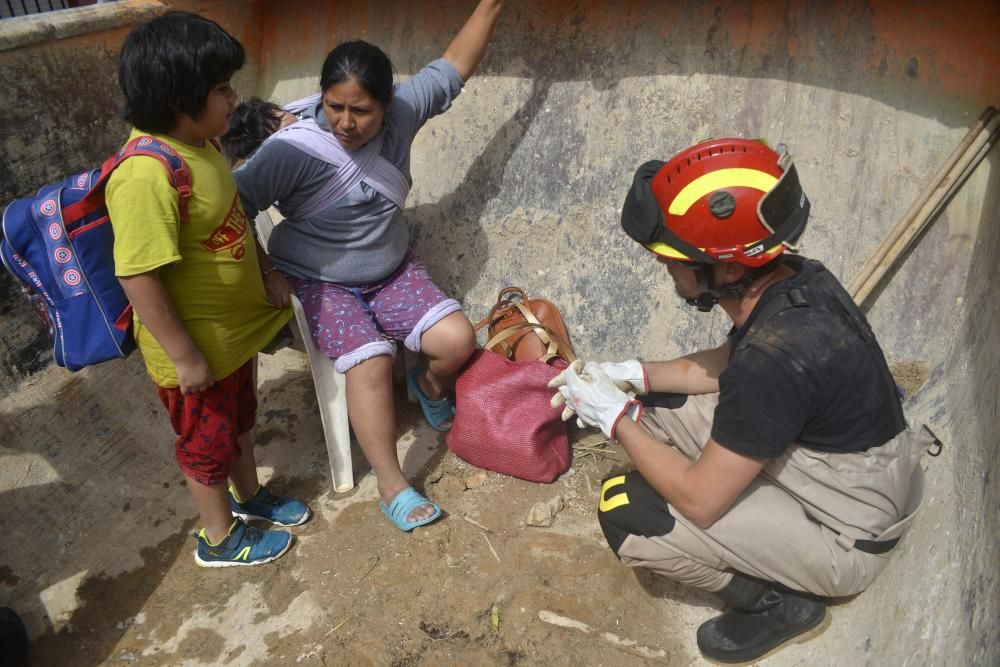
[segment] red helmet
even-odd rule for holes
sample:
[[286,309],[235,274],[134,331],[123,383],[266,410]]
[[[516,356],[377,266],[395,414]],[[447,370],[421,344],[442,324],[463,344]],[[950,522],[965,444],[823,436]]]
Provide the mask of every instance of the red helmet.
[[622,226],[631,237],[658,255],[689,262],[714,263],[732,261],[751,267],[761,266],[781,254],[786,246],[792,248],[805,228],[809,210],[809,202],[802,190],[791,158],[779,144],[780,154],[759,141],[735,138],[708,140],[686,149],[668,162],[650,161],[639,168],[622,212]]

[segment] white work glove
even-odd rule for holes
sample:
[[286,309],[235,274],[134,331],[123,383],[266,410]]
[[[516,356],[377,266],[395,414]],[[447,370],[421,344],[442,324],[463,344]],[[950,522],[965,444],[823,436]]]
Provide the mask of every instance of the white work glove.
[[550,382],[549,387],[558,388],[559,393],[553,396],[551,403],[552,407],[566,406],[561,415],[564,421],[576,414],[578,425],[599,427],[605,435],[612,439],[617,425],[624,416],[628,416],[637,422],[641,415],[642,407],[640,403],[617,387],[611,379],[601,368],[599,364],[592,362],[585,365],[579,359]]
[[648,377],[641,363],[636,360],[617,362],[599,362],[600,367],[620,390],[627,392],[633,392],[637,395],[646,395],[649,391]]
[[[582,373],[585,363],[583,360],[577,359],[565,370],[561,372],[548,382],[547,387],[557,389],[550,402],[551,407],[556,408],[566,405],[566,401],[560,392],[559,389],[566,385],[565,375],[570,372],[578,374]],[[566,406],[561,413],[561,417],[562,421],[567,421],[575,415],[575,411],[572,407]],[[578,418],[576,423],[581,429],[586,427],[582,420]]]

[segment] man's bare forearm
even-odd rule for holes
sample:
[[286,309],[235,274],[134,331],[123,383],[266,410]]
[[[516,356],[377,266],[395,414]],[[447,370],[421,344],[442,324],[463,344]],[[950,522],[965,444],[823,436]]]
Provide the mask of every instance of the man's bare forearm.
[[708,528],[728,509],[738,496],[762,470],[767,460],[742,455],[726,449],[710,438],[698,459],[692,461],[668,443],[659,442],[642,427],[629,419],[623,419],[617,429],[616,437],[646,482],[685,517],[701,528]]
[[729,341],[716,348],[700,351],[668,361],[642,363],[648,378],[650,391],[688,394],[692,395],[719,392],[719,377],[728,364],[729,352]]

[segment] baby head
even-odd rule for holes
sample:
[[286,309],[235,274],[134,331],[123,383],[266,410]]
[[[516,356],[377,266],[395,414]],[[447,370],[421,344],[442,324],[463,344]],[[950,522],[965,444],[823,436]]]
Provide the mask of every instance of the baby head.
[[265,141],[274,132],[297,121],[296,117],[277,104],[254,97],[249,100],[241,103],[236,107],[230,120],[229,129],[221,138],[224,153],[233,161],[245,159]]

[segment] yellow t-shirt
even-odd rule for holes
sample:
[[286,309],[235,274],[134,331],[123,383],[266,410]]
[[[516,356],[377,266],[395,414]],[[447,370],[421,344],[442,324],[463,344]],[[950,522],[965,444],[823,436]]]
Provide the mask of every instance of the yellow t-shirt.
[[[185,328],[209,364],[216,379],[226,378],[265,346],[291,317],[291,309],[274,309],[267,300],[258,263],[255,244],[227,162],[210,142],[200,149],[161,135],[151,134],[173,148],[185,160],[192,174],[192,195],[188,203],[189,222],[180,224],[177,191],[171,186],[166,168],[155,158],[140,156],[129,158],[114,172],[107,185],[106,200],[115,236],[114,256],[117,276],[127,277],[160,268],[160,277]],[[135,316],[135,337],[150,376],[158,386],[178,387],[176,369],[160,344]],[[145,133],[133,129],[130,139]]]

